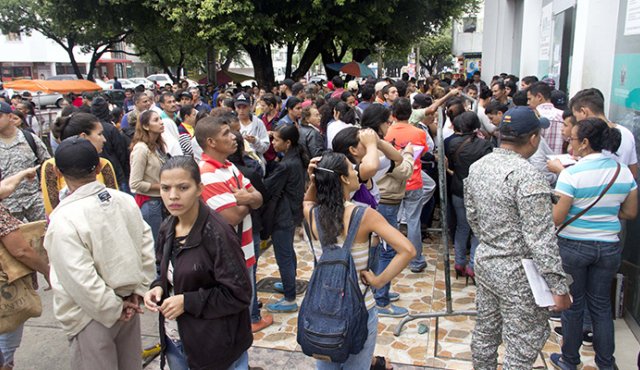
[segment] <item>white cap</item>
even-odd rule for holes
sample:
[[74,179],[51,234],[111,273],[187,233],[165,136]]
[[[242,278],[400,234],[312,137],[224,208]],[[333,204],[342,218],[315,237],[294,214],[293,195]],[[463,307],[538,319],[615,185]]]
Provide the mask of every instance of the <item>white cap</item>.
[[382,90],[384,87],[388,85],[388,82],[386,81],[381,81],[375,84],[375,91],[376,93]]

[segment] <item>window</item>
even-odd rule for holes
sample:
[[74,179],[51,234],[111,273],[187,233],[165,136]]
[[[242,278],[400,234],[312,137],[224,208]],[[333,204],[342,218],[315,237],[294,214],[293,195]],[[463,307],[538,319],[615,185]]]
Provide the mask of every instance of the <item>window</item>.
[[466,33],[472,33],[476,32],[477,24],[477,19],[474,15],[473,17],[467,17],[463,18],[463,32]]

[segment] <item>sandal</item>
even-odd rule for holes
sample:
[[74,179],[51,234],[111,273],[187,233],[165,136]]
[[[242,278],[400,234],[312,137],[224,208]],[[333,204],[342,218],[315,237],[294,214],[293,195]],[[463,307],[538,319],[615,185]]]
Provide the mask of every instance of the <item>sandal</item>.
[[[382,356],[375,356],[371,365],[370,370],[393,370],[393,367],[389,361],[388,363],[386,358]],[[389,367],[387,367],[387,362],[389,365]]]

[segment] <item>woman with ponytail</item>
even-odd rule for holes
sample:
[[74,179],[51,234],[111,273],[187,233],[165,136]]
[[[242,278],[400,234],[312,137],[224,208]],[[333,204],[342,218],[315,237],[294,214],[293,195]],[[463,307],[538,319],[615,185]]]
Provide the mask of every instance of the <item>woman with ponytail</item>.
[[[316,369],[366,369],[371,366],[377,333],[377,308],[371,289],[366,289],[366,284],[377,290],[389,282],[407,266],[416,253],[412,244],[402,233],[392,226],[374,209],[367,207],[351,247],[351,252],[355,266],[360,276],[359,286],[364,295],[363,299],[369,313],[368,326],[368,336],[360,353],[350,355],[345,363],[333,363],[316,359]],[[321,257],[323,248],[344,243],[352,213],[357,206],[349,201],[351,193],[359,188],[360,184],[357,172],[344,154],[329,152],[319,158],[314,158],[309,166],[310,184],[304,199],[304,216],[310,226],[311,238],[320,241],[313,244],[313,251],[317,258]],[[397,253],[385,269],[377,275],[367,269],[369,262],[369,241],[371,233],[375,233],[386,241]]]
[[264,184],[267,191],[264,202],[264,209],[262,219],[262,239],[266,239],[270,233],[273,243],[274,251],[281,278],[281,282],[275,284],[275,289],[284,293],[284,297],[276,302],[266,306],[270,312],[295,312],[298,308],[295,299],[296,295],[295,282],[297,262],[293,244],[295,227],[299,225],[303,218],[301,207],[305,189],[305,170],[308,166],[309,160],[303,147],[299,143],[299,132],[297,127],[293,125],[283,125],[274,131],[272,144],[275,151],[283,155],[282,159],[265,180]]
[[581,158],[576,164],[563,170],[560,174],[555,189],[560,198],[553,210],[554,221],[557,227],[558,243],[564,271],[574,278],[569,290],[573,299],[571,307],[562,313],[562,330],[563,338],[562,353],[551,354],[551,361],[563,368],[574,368],[581,363],[579,350],[583,340],[583,329],[584,309],[586,305],[590,314],[593,330],[593,343],[596,354],[596,365],[601,369],[611,369],[615,368],[614,349],[614,333],[610,296],[612,282],[620,266],[622,249],[618,235],[621,230],[620,219],[634,219],[637,214],[637,185],[628,167],[603,154],[604,150],[615,153],[621,145],[621,134],[619,130],[611,127],[602,119],[593,117],[579,121],[571,130],[570,143],[574,155]]
[[[61,116],[54,123],[52,129],[52,133],[57,143],[67,138],[74,136],[78,136],[89,140],[94,146],[99,154],[102,153],[104,145],[106,140],[103,134],[103,127],[98,118],[92,114],[76,112],[68,116]],[[41,170],[41,187],[43,195],[46,215],[49,216],[61,200],[60,192],[65,193],[66,184],[64,179],[55,169],[55,159],[52,158],[43,163]],[[105,158],[101,157],[100,162],[101,170],[96,179],[98,182],[103,183],[106,187],[118,190],[117,177],[113,166],[110,161]]]

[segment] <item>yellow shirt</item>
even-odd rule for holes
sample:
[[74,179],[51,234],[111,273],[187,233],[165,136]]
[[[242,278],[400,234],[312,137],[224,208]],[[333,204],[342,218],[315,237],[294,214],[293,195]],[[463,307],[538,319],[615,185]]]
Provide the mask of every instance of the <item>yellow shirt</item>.
[[[49,216],[53,210],[60,202],[59,193],[66,185],[64,178],[62,176],[58,176],[55,170],[55,159],[51,158],[42,164],[41,173],[41,187],[44,203],[46,215]],[[100,157],[101,172],[97,175],[96,180],[106,186],[106,187],[118,190],[117,178],[113,167],[109,160]]]

